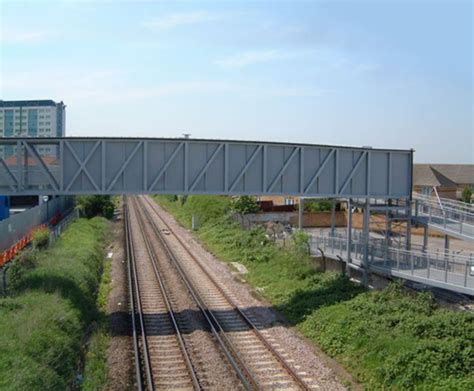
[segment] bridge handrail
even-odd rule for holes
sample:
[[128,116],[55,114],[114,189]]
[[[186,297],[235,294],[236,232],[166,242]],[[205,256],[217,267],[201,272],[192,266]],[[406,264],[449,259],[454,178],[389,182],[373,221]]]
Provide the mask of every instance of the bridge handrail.
[[439,207],[441,206],[431,200],[427,200],[424,198],[415,198],[412,215],[415,219],[422,217],[428,220],[428,224],[442,228],[446,231],[463,235],[463,237],[474,238],[472,234],[474,231],[474,213],[464,208],[458,209],[449,206]]
[[[444,284],[459,287],[462,289],[470,291],[474,275],[474,260],[464,257],[451,258],[446,254],[435,254],[427,252],[411,251],[387,246],[383,249],[377,248],[369,243],[369,255],[367,267],[377,271],[384,270],[388,272],[395,271],[401,275],[406,275],[408,279],[412,279],[421,278],[429,281],[433,281],[433,284]],[[317,236],[312,236],[311,249],[315,248],[321,249],[326,255],[332,251],[334,255],[338,255],[347,259],[347,241],[339,237],[329,236]],[[363,259],[365,248],[364,242],[354,241],[351,244],[351,260],[359,259]]]
[[[447,258],[459,260],[459,262],[465,262],[474,263],[474,254],[464,255],[458,253],[451,250],[438,250],[440,251],[423,250],[423,247],[418,245],[412,245],[412,250],[407,250],[404,248],[385,245],[385,239],[375,239],[371,238],[369,242],[369,248],[378,251],[395,251],[407,254],[430,256],[432,258],[436,258],[443,259]],[[345,249],[347,250],[347,237],[336,233],[336,235],[312,235],[311,239],[321,240],[320,239],[328,240],[333,243],[337,243],[342,242]],[[351,243],[357,244],[357,247],[363,247],[364,243],[361,239],[353,239]]]
[[[461,210],[465,212],[474,214],[474,204],[469,204],[461,201],[444,198],[439,198],[439,200],[443,206],[443,207],[447,207],[452,209]],[[418,200],[425,202],[439,205],[438,199],[434,197],[418,193],[413,193],[413,199]]]

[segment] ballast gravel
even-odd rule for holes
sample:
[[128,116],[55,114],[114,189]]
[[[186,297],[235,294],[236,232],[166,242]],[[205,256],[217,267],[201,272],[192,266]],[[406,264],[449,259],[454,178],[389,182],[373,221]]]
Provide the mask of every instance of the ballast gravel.
[[[304,340],[296,331],[285,326],[283,317],[274,310],[269,303],[260,298],[257,298],[258,294],[247,284],[241,281],[246,276],[230,269],[229,265],[219,260],[202,246],[192,233],[178,224],[172,215],[165,211],[162,207],[158,206],[161,215],[174,231],[181,237],[188,247],[200,260],[211,274],[230,290],[237,299],[239,307],[245,310],[246,314],[257,320],[260,329],[271,344],[278,349],[285,359],[302,377],[318,384],[320,390],[327,390],[334,391],[347,389],[336,376],[336,372],[349,381],[350,377],[343,369],[330,359],[321,353],[317,353],[315,347]],[[354,383],[352,388],[359,388]]]

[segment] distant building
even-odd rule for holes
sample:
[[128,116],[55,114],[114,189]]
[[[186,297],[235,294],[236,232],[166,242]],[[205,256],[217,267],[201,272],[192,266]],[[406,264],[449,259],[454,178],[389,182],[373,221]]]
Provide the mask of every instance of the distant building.
[[474,191],[474,164],[414,164],[413,190],[428,195],[433,195],[435,188],[440,197],[455,199],[460,198],[462,192],[465,187],[469,187]]
[[[65,104],[62,102],[57,103],[52,100],[29,100],[7,101],[0,100],[0,138],[7,137],[65,137]],[[13,146],[9,147],[0,147],[0,157],[5,158],[14,154],[16,148]],[[43,155],[55,155],[57,151],[53,149],[55,147],[42,146],[38,152]]]

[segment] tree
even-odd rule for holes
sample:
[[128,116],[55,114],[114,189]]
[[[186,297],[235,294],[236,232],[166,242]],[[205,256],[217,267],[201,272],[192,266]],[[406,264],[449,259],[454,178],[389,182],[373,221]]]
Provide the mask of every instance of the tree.
[[90,196],[77,196],[76,201],[77,208],[82,216],[89,218],[96,216],[102,216],[110,220],[113,217],[115,206],[111,196],[94,195]]
[[471,203],[472,191],[469,187],[466,186],[463,191],[462,194],[461,198],[463,202],[470,203]]

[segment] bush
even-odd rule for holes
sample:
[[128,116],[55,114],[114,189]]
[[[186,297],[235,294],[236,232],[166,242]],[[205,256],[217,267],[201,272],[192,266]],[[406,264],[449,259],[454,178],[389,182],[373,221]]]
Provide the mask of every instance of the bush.
[[319,309],[308,316],[302,325],[302,330],[328,353],[350,368],[369,389],[450,389],[455,390],[472,389],[474,379],[470,373],[474,363],[474,352],[470,343],[474,338],[474,314],[466,312],[455,312],[438,308],[432,296],[427,293],[418,294],[405,292],[399,284],[393,284],[382,291],[364,293],[351,300]]
[[332,202],[327,200],[323,200],[315,201],[305,200],[304,207],[304,211],[307,212],[314,212],[331,211],[332,203]]
[[33,234],[32,244],[35,249],[45,249],[48,247],[49,243],[50,236],[50,232],[48,228],[41,228],[43,229],[36,230]]
[[301,230],[297,230],[293,233],[292,237],[294,245],[295,248],[298,253],[303,254],[310,254],[310,235],[307,233]]
[[462,193],[462,194],[461,198],[463,202],[470,203],[471,203],[472,191],[469,187],[465,187]]
[[115,205],[111,196],[94,195],[92,196],[78,196],[76,199],[76,206],[80,213],[81,217],[91,218],[97,216],[102,216],[108,219],[112,219],[114,213]]
[[242,196],[235,199],[231,202],[231,207],[233,211],[242,215],[259,212],[260,208],[255,198],[250,196]]
[[22,283],[22,281],[28,271],[36,267],[38,259],[37,255],[38,255],[37,251],[33,250],[25,250],[21,252],[9,266],[7,270],[8,285],[10,290],[16,290]]

